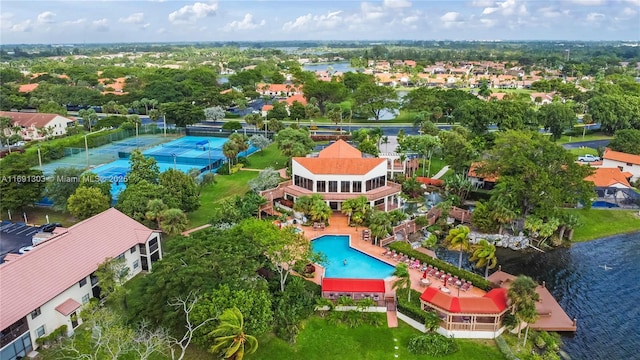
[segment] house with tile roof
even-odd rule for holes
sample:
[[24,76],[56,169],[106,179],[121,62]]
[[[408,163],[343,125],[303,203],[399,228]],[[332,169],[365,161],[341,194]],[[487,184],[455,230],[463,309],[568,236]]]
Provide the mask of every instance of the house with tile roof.
[[602,158],[602,167],[615,167],[619,168],[622,172],[626,172],[631,174],[630,181],[637,181],[640,177],[640,155],[635,155],[616,151],[606,148]]
[[478,170],[483,165],[482,162],[473,162],[470,167],[467,174],[469,180],[474,187],[489,190],[493,188],[498,179],[498,176],[487,174],[480,174]]
[[294,201],[299,197],[307,195],[319,194],[333,210],[340,211],[342,202],[365,195],[371,206],[379,207],[385,211],[401,206],[401,185],[388,181],[387,176],[388,167],[387,159],[372,157],[362,154],[359,150],[342,140],[338,140],[316,154],[305,157],[292,157],[292,180],[280,184],[277,188],[266,190],[260,193],[270,202],[280,199]]
[[270,84],[260,83],[256,85],[256,91],[262,96],[285,97],[289,97],[295,95],[303,95],[302,85],[288,84]]
[[56,228],[52,236],[25,254],[10,258],[0,265],[0,330],[0,359],[23,359],[33,350],[37,348],[36,339],[48,334],[66,324],[69,334],[82,323],[80,312],[84,304],[100,296],[100,287],[94,271],[108,258],[121,259],[128,270],[127,278],[130,278],[144,271],[151,271],[154,262],[162,258],[160,232],[148,228],[115,209],[111,208],[68,228]]
[[586,181],[593,182],[597,193],[598,197],[604,200],[612,200],[617,203],[620,200],[626,199],[635,194],[628,180],[632,175],[631,173],[622,171],[616,167],[600,167],[595,169],[593,174],[585,178]]
[[[58,136],[65,135],[67,127],[75,122],[73,119],[56,114],[41,113],[21,112],[14,112],[0,111],[0,116],[11,118],[12,127],[21,127],[19,134],[23,140],[35,140],[44,138],[43,129],[50,130],[49,136]],[[15,133],[12,128],[7,128],[4,135],[9,136]]]

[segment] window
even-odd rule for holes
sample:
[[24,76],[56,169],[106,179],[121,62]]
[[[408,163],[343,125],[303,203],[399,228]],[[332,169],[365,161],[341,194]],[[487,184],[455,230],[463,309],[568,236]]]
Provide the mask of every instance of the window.
[[130,253],[132,253],[132,254],[136,252],[137,248],[137,247],[135,244],[132,248],[131,246]]
[[117,261],[125,259],[125,254],[123,253],[119,255],[113,260]]
[[36,337],[42,337],[45,333],[45,326],[43,325],[38,328],[37,327],[36,333]]
[[360,181],[354,181],[353,184],[353,188],[352,192],[357,193],[361,193],[362,191],[362,182]]
[[385,176],[381,176],[366,181],[366,191],[369,191],[386,185],[386,177]]
[[135,260],[133,263],[133,268],[134,270],[138,268],[139,266],[139,260]]
[[96,275],[92,273],[90,276],[91,284],[93,286],[94,286],[98,283],[98,279]]
[[316,184],[316,192],[322,193],[320,192],[326,192],[326,181],[317,181]]
[[344,193],[349,193],[350,191],[350,182],[348,181],[341,181],[341,189],[340,191]]
[[82,298],[82,304],[85,304],[89,302],[90,298],[90,294],[85,294]]
[[313,181],[309,179],[296,175],[294,177],[294,184],[297,186],[304,188],[308,190],[313,191]]
[[336,181],[329,181],[329,192],[338,192],[338,182]]
[[86,285],[87,281],[86,277],[82,279],[79,282],[79,286],[82,287],[85,285]]
[[38,308],[37,308],[31,312],[31,318],[34,319],[40,315],[41,314],[41,310],[39,306]]

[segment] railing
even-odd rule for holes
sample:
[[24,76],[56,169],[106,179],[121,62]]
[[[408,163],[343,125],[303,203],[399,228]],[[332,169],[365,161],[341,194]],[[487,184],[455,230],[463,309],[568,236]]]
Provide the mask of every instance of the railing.
[[1,348],[9,344],[13,341],[21,336],[25,333],[29,331],[27,322],[24,318],[13,324],[7,329],[3,330],[2,336],[0,338],[0,348]]
[[502,324],[496,324],[474,323],[449,323],[443,322],[443,327],[447,330],[454,330],[477,331],[498,331]]

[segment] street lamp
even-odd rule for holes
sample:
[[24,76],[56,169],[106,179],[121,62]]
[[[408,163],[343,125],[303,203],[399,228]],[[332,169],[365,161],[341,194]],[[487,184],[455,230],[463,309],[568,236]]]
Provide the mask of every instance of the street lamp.
[[171,153],[169,154],[173,157],[174,163],[174,170],[176,170],[177,166],[177,155],[175,153]]
[[211,155],[210,146],[210,140],[207,139],[208,157],[209,172],[212,173]]
[[90,132],[84,135],[85,148],[86,158],[87,168],[90,168],[89,157],[88,140],[87,139],[88,135],[101,132],[102,131],[107,129],[105,128],[103,128],[99,130],[94,132]]

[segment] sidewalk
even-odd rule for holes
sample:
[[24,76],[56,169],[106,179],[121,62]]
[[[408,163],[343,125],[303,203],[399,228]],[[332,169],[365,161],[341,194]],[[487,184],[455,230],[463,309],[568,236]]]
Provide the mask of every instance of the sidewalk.
[[446,173],[449,169],[449,167],[450,166],[446,165],[436,174],[431,178],[434,179],[439,179],[446,174]]

